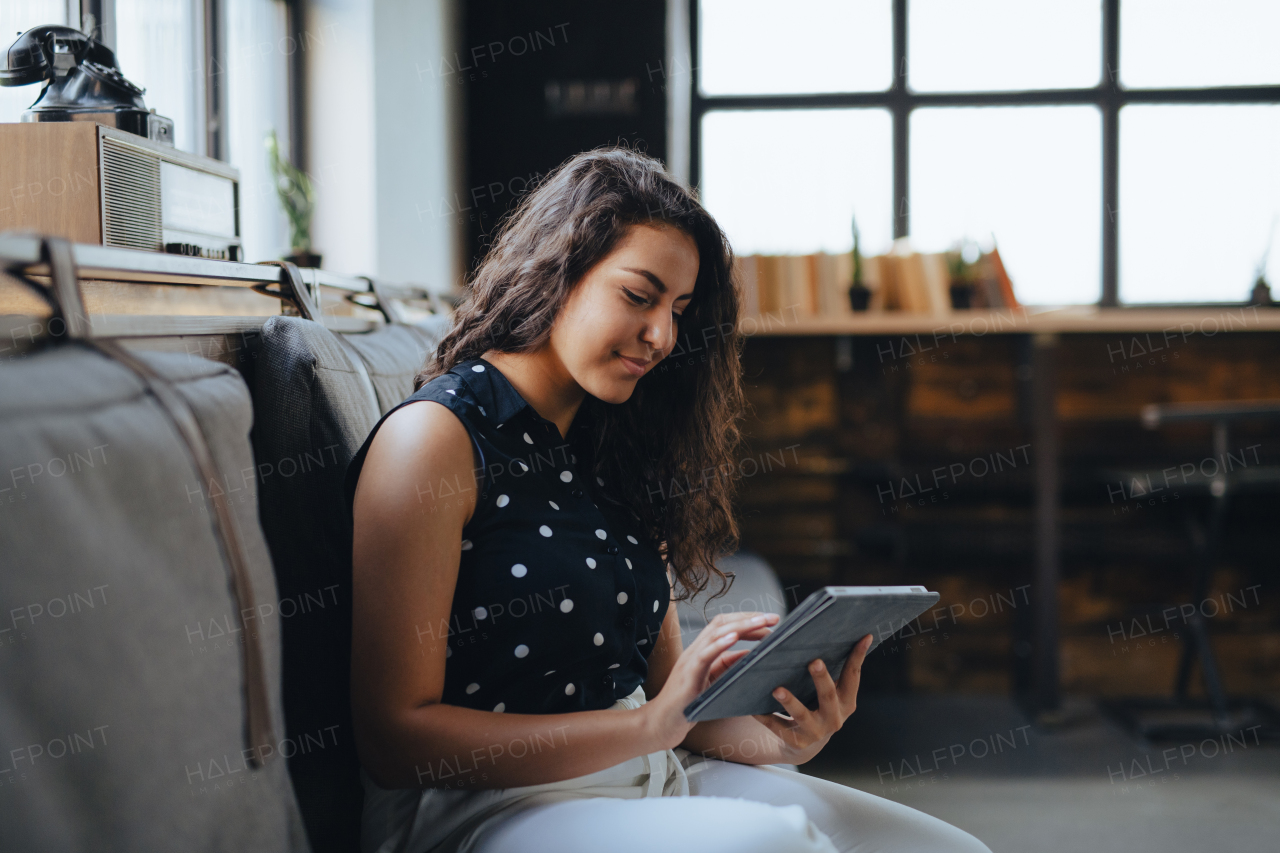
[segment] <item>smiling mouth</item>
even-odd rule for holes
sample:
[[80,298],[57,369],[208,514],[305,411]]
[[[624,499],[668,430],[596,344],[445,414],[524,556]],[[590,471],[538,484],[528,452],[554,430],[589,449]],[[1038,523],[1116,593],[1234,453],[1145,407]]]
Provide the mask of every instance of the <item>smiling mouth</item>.
[[646,371],[652,360],[645,362],[618,354],[618,356],[633,375],[640,376]]

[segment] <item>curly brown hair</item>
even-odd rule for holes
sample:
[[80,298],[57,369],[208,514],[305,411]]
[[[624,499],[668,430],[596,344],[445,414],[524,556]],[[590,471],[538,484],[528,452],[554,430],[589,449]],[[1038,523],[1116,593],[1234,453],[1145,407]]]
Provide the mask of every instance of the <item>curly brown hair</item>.
[[741,439],[739,424],[746,406],[740,359],[744,339],[738,329],[742,297],[732,278],[734,254],[724,233],[691,192],[666,173],[660,161],[626,147],[606,146],[573,156],[543,178],[498,224],[491,247],[470,277],[450,329],[415,380],[415,389],[459,364],[488,352],[535,352],[547,343],[557,315],[585,274],[614,248],[632,226],[642,224],[676,227],[696,241],[700,262],[693,295],[683,314],[676,346],[670,355],[641,378],[627,402],[609,405],[588,394],[577,414],[591,427],[573,448],[595,475],[616,487],[603,497],[632,511],[671,567],[682,599],[705,590],[713,577],[721,581],[717,595],[725,593],[731,579],[717,567],[718,558],[737,549],[740,534],[731,506],[735,486],[733,456]]

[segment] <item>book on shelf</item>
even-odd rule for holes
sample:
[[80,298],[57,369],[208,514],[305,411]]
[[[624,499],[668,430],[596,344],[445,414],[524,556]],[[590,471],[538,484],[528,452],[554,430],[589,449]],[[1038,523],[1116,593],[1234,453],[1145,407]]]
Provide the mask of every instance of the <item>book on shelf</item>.
[[989,257],[993,274],[999,291],[1002,304],[1000,307],[1018,307],[1019,303],[1014,293],[1012,282],[1006,271],[997,247],[993,244]]
[[852,256],[848,253],[816,253],[808,255],[762,255],[740,256],[735,259],[735,272],[743,297],[744,313],[751,316],[770,315],[787,318],[852,315],[848,292],[852,276]]
[[971,266],[971,275],[966,281],[972,288],[970,304],[972,308],[994,310],[1017,307],[1020,305],[1014,293],[1012,282],[1005,269],[997,249],[991,251],[981,256],[978,261]]
[[[952,284],[969,284],[972,288],[969,304],[974,308],[999,309],[1019,306],[1011,281],[995,247],[970,266],[964,282],[952,281],[948,253],[921,253],[914,250],[908,238],[899,238],[888,254],[863,257],[863,283],[870,292],[867,313],[898,311],[939,317],[952,313]],[[736,255],[733,276],[740,290],[745,316],[771,316],[784,320],[803,318],[854,316],[849,292],[853,273],[851,252],[798,255]]]

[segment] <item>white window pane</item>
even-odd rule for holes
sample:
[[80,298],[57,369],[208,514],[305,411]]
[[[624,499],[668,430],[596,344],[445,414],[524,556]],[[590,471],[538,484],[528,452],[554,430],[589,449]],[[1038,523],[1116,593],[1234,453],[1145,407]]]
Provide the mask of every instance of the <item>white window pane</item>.
[[922,109],[912,112],[910,131],[910,218],[913,244],[920,251],[945,251],[967,236],[987,247],[993,235],[1021,303],[1047,305],[1095,303],[1100,299],[1101,167],[1100,113],[1093,107],[1050,107]]
[[852,217],[856,212],[864,254],[875,254],[888,249],[892,235],[891,119],[887,111],[876,109],[852,110],[797,110],[715,111],[704,116],[702,126],[702,200],[728,236],[737,254],[797,254],[850,251],[852,244]]
[[[6,50],[17,38],[18,33],[43,25],[66,25],[66,0],[1,0],[0,5],[0,50]],[[21,121],[21,116],[40,95],[44,84],[37,83],[21,87],[0,87],[0,122],[9,123]]]
[[288,64],[290,53],[304,46],[288,36],[284,4],[267,0],[225,0],[227,39],[225,74],[229,112],[226,122],[229,161],[240,170],[240,221],[245,260],[253,262],[278,258],[291,252],[288,222],[279,203],[269,168],[265,140],[270,130],[275,128],[282,156],[289,159],[290,133],[288,122]]
[[199,0],[116,0],[117,59],[124,76],[145,90],[143,97],[147,107],[174,121],[174,146],[188,152],[203,153],[203,54]]
[[701,92],[709,95],[807,93],[885,90],[892,82],[892,33],[890,0],[792,0],[786,4],[770,0],[701,0],[699,15],[699,76]]
[[1120,54],[1121,80],[1124,85],[1137,88],[1280,84],[1280,50],[1276,44],[1280,33],[1280,4],[1274,0],[1125,0],[1120,5]]
[[1280,283],[1280,163],[1275,144],[1280,137],[1280,106],[1143,106],[1124,107],[1120,117],[1119,252],[1119,296],[1122,302],[1246,301],[1269,239],[1273,240],[1268,277],[1273,287]]
[[908,83],[915,91],[960,91],[1027,90],[1097,86],[1101,78],[1101,3],[1097,0],[1060,0],[1032,2],[1025,0],[910,0],[908,20]]

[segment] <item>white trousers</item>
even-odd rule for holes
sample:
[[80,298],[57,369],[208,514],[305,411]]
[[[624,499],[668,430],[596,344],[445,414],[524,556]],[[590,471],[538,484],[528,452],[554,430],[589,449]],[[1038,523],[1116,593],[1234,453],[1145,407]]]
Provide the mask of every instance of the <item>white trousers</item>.
[[976,837],[938,819],[898,803],[828,781],[769,766],[748,766],[690,755],[683,759],[691,795],[628,799],[601,797],[556,802],[519,811],[488,827],[475,841],[474,853],[676,853],[837,853],[991,853]]
[[[991,853],[978,839],[938,819],[886,799],[789,770],[719,761],[678,749],[638,756],[601,771],[559,782],[507,789],[453,790],[442,788],[383,790],[362,772],[365,794],[362,834],[362,853],[682,853],[932,853]],[[428,771],[443,780],[485,769],[465,767],[466,759],[429,766]],[[614,704],[617,710],[634,710],[646,702],[642,688]],[[516,740],[501,749],[513,755],[542,748]]]

